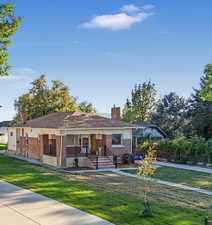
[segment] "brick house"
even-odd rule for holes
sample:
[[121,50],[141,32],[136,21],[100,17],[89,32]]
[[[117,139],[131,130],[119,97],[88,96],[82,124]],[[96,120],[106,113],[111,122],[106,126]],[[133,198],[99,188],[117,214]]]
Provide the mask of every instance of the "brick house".
[[99,168],[110,167],[114,167],[113,160],[114,156],[120,157],[126,153],[132,153],[132,129],[138,126],[120,121],[120,108],[113,107],[111,111],[111,119],[78,111],[74,112],[63,112],[53,113],[42,117],[27,121],[23,124],[19,124],[14,127],[10,127],[9,130],[8,153],[11,154],[21,155],[25,157],[35,159],[47,164],[60,168],[68,168],[74,166],[75,159],[78,158],[78,163],[80,167],[96,168],[96,161],[97,159]]

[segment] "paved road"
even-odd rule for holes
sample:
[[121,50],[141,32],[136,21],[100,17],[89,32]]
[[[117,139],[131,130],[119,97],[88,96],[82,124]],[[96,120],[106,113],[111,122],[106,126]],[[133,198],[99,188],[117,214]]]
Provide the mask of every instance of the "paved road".
[[0,224],[3,225],[66,225],[113,225],[113,224],[96,216],[89,214],[77,209],[63,204],[56,201],[43,196],[21,188],[16,186],[0,180]]

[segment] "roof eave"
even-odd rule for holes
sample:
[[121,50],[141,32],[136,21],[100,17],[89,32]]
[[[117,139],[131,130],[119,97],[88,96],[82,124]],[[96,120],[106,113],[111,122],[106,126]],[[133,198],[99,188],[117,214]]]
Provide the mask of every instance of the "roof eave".
[[96,128],[98,127],[93,128],[95,127],[91,128],[93,127],[85,128],[49,128],[45,127],[41,128],[37,127],[32,127],[28,126],[18,127],[12,126],[14,127],[8,127],[11,128],[23,128],[38,129],[48,129],[63,130],[89,130],[93,129],[91,130],[106,129],[111,130],[111,129],[115,130],[116,129],[129,129],[138,128],[136,127],[100,127]]

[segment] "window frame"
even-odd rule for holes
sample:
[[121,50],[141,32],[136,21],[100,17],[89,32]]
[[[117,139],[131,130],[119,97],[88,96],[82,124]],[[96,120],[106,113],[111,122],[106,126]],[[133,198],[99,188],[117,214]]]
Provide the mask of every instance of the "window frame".
[[80,146],[80,135],[70,135],[70,137],[69,142],[73,142],[71,143],[67,144],[70,146]]
[[[112,147],[123,147],[123,134],[119,133],[119,134],[112,134]],[[120,143],[119,144],[113,143],[113,138],[115,135],[118,136],[116,135],[120,135]]]

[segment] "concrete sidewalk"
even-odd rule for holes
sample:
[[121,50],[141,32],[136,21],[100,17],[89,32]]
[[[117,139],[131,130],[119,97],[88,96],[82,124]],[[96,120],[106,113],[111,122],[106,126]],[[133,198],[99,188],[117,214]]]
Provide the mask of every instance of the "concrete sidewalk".
[[86,213],[80,210],[63,204],[56,201],[43,196],[21,188],[16,186],[0,180],[0,224],[5,225],[54,225],[113,225],[113,224],[96,216]]
[[[193,191],[203,194],[210,196],[212,196],[212,192],[207,190],[202,189],[189,186],[181,184],[179,184],[167,181],[156,179],[150,179],[156,182],[158,184],[166,185],[169,186],[182,189],[186,190]],[[115,170],[117,171],[113,171],[116,172],[118,174],[125,176],[136,178],[141,178],[138,175],[134,174],[127,173],[120,170]],[[150,178],[146,178],[147,180]]]
[[182,169],[191,170],[201,172],[208,173],[212,173],[212,169],[208,168],[201,167],[199,166],[193,166],[182,164],[178,164],[166,162],[156,162],[155,165],[161,166],[172,167]]

